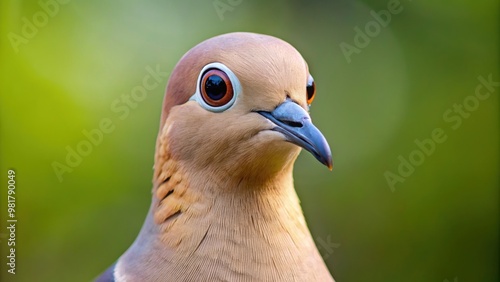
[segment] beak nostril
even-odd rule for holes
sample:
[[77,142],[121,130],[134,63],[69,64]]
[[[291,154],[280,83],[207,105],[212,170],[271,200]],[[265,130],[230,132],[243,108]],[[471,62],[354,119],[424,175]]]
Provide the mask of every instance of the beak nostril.
[[292,127],[296,127],[300,128],[303,127],[303,123],[301,122],[289,120],[281,120],[283,123]]

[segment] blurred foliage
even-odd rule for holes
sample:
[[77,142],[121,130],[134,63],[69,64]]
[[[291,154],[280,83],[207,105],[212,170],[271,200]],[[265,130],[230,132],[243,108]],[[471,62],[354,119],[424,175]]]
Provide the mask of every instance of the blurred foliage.
[[[1,184],[1,281],[89,281],[118,258],[136,237],[149,207],[154,147],[166,78],[122,119],[111,106],[143,82],[147,66],[170,72],[180,57],[195,44],[215,35],[232,31],[250,31],[269,34],[285,39],[297,48],[307,60],[318,87],[318,95],[311,111],[315,122],[329,140],[334,154],[335,167],[331,174],[307,153],[301,154],[295,168],[296,186],[314,238],[341,244],[324,256],[337,281],[454,281],[498,281],[498,224],[499,150],[498,87],[454,130],[442,115],[475,93],[479,75],[500,81],[498,69],[498,3],[494,1],[400,1],[399,9],[360,52],[351,54],[349,64],[340,47],[342,42],[354,45],[355,27],[362,29],[374,19],[371,11],[387,10],[396,1],[244,1],[68,1],[42,0],[46,10],[36,1],[2,0],[0,6],[0,149],[2,182],[7,183],[7,169],[15,169],[17,174],[17,275],[6,273],[6,184]],[[447,138],[392,192],[384,175],[387,170],[397,173],[400,155],[406,159],[418,148],[414,141],[428,139],[435,128],[443,128]],[[97,129],[104,118],[109,118],[114,127],[71,172],[65,173],[61,183],[54,172],[53,162],[65,163],[68,146],[74,149],[86,138],[81,131]],[[234,3],[227,12],[218,14],[213,3]],[[26,20],[35,26],[37,32],[30,31]]]

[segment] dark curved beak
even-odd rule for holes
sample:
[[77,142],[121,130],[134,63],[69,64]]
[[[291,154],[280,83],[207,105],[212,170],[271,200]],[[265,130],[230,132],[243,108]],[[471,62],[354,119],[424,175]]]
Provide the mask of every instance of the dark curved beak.
[[276,125],[272,130],[282,133],[287,139],[287,141],[297,145],[305,149],[315,156],[314,157],[331,170],[333,166],[331,151],[327,141],[321,132],[316,128],[312,122],[308,112],[296,103],[289,99],[288,99],[271,112],[263,111],[256,111],[260,114],[265,117]]

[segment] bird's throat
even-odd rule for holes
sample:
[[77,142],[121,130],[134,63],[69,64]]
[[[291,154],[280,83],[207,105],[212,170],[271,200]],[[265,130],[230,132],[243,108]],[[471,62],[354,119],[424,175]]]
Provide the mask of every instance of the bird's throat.
[[181,248],[193,251],[198,248],[212,235],[212,240],[223,240],[234,241],[234,238],[241,238],[243,244],[245,236],[252,238],[263,236],[268,240],[273,236],[285,236],[296,245],[301,245],[309,234],[293,184],[291,170],[277,175],[264,181],[256,181],[252,179],[234,179],[230,176],[218,175],[212,171],[190,171],[175,161],[169,160],[163,165],[163,170],[159,173],[153,193],[151,212],[161,238],[169,248]]
[[[167,150],[156,149],[161,151],[156,157],[152,203],[147,219],[136,241],[120,260],[117,266],[117,272],[131,280],[199,281],[200,276],[209,279],[204,281],[265,281],[333,281],[316,247],[307,227],[293,184],[292,171],[292,164],[270,177],[262,179],[244,178],[235,178],[223,171],[207,170],[192,170],[181,162],[175,161]],[[144,276],[127,269],[134,269],[136,265],[146,266],[153,271]]]

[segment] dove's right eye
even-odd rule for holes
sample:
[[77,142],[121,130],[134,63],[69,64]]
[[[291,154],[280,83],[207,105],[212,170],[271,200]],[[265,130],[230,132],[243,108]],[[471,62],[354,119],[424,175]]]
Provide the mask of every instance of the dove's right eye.
[[212,112],[222,112],[230,108],[235,102],[242,89],[240,82],[236,76],[228,67],[221,63],[216,62],[205,65],[198,76],[196,93],[190,99],[198,102],[203,108]]
[[231,101],[234,95],[232,84],[230,79],[227,74],[220,70],[216,69],[210,69],[204,73],[202,78],[200,87],[201,95],[204,101],[209,105],[213,107],[218,107],[226,105],[227,103]]

